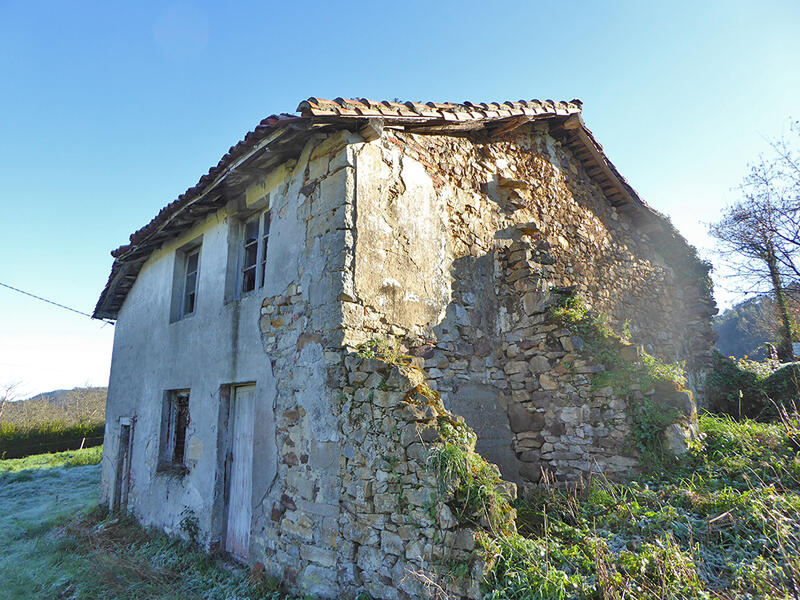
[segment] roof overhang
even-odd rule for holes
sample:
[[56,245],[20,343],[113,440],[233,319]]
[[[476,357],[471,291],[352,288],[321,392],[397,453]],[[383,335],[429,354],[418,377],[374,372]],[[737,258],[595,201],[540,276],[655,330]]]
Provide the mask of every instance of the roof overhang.
[[518,128],[537,121],[547,121],[552,135],[568,147],[581,162],[587,173],[597,182],[612,205],[630,214],[637,226],[648,232],[659,230],[673,238],[682,238],[666,219],[644,203],[608,158],[582,119],[580,101],[560,102],[538,100],[497,103],[425,103],[338,99],[331,101],[311,97],[296,108],[300,115],[283,114],[269,116],[227,152],[218,163],[192,187],[161,210],[151,222],[131,235],[129,243],[111,252],[114,258],[111,273],[94,311],[94,318],[115,319],[146,260],[165,242],[187,231],[204,217],[222,207],[244,189],[252,173],[264,171],[298,155],[312,134],[340,129],[364,130],[377,124],[422,134],[464,135],[480,130],[495,139],[513,135]]

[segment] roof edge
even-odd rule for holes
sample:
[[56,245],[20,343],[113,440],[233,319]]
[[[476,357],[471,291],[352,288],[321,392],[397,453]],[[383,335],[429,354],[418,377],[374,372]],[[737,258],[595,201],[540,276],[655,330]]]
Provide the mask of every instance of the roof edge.
[[[192,187],[162,209],[148,224],[131,234],[130,242],[110,252],[114,258],[110,275],[94,309],[93,318],[115,319],[144,262],[167,237],[180,234],[181,227],[187,227],[221,205],[213,192],[241,165],[280,142],[281,136],[290,131],[301,141],[311,134],[311,125],[318,124],[344,128],[376,118],[392,123],[409,126],[423,124],[442,128],[442,133],[447,134],[447,128],[470,122],[485,126],[491,123],[502,125],[513,119],[559,118],[559,126],[574,147],[578,144],[585,159],[606,184],[603,190],[613,205],[630,204],[647,214],[648,219],[682,238],[669,221],[646,204],[608,158],[590,130],[584,124],[581,114],[583,104],[578,98],[570,101],[537,100],[496,103],[456,103],[377,101],[362,98],[329,100],[312,97],[300,102],[297,108],[298,115],[284,113],[267,117],[233,147]],[[180,221],[188,213],[190,218]]]

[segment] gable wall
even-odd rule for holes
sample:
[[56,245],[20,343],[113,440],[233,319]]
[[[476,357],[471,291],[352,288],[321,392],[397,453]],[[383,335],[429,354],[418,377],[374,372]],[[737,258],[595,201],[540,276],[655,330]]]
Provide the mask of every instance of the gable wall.
[[[508,479],[535,482],[543,465],[562,478],[575,477],[598,461],[609,471],[623,472],[636,464],[624,449],[630,428],[623,399],[592,391],[591,374],[599,365],[580,362],[567,332],[547,320],[548,288],[575,286],[595,310],[605,313],[618,333],[627,321],[634,342],[668,361],[685,360],[697,392],[711,347],[710,298],[702,281],[683,272],[683,263],[694,260],[684,254],[668,261],[626,215],[612,208],[575,159],[542,129],[511,139],[492,141],[390,132],[358,151],[357,234],[353,272],[355,297],[344,305],[347,344],[355,345],[374,337],[403,339],[406,346],[426,357],[425,368],[450,408],[466,417],[479,434],[478,450],[500,465]],[[567,373],[565,365],[576,364],[583,373]]]

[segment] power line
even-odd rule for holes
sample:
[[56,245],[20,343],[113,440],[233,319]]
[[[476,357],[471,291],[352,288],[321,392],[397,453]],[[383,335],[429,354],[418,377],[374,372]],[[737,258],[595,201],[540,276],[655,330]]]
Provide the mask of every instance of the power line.
[[[4,283],[0,282],[0,286],[7,288],[22,294],[56,306],[61,308],[87,317],[93,319],[92,315],[70,307],[25,291]],[[114,324],[114,322],[103,319],[99,319],[108,324]]]

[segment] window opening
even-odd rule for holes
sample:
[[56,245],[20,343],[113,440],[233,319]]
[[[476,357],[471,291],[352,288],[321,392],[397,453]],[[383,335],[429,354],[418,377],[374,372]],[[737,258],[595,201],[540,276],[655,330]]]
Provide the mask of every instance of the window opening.
[[184,290],[181,315],[184,316],[193,313],[195,308],[197,279],[199,260],[199,248],[187,253],[185,260]]
[[189,421],[189,390],[167,392],[165,403],[164,418],[162,425],[162,443],[160,455],[160,469],[165,470],[183,467],[185,462],[186,437]]
[[256,268],[258,256],[259,236],[259,219],[257,218],[246,222],[244,226],[243,245],[242,278],[242,285],[241,290],[244,294],[255,289],[256,285]]
[[242,226],[242,232],[240,266],[240,293],[245,294],[264,286],[266,273],[267,250],[271,220],[271,213],[267,211],[247,221]]
[[265,275],[268,245],[271,220],[271,212],[267,211],[263,215],[261,246],[261,255],[259,279],[259,287],[263,287],[265,282]]

